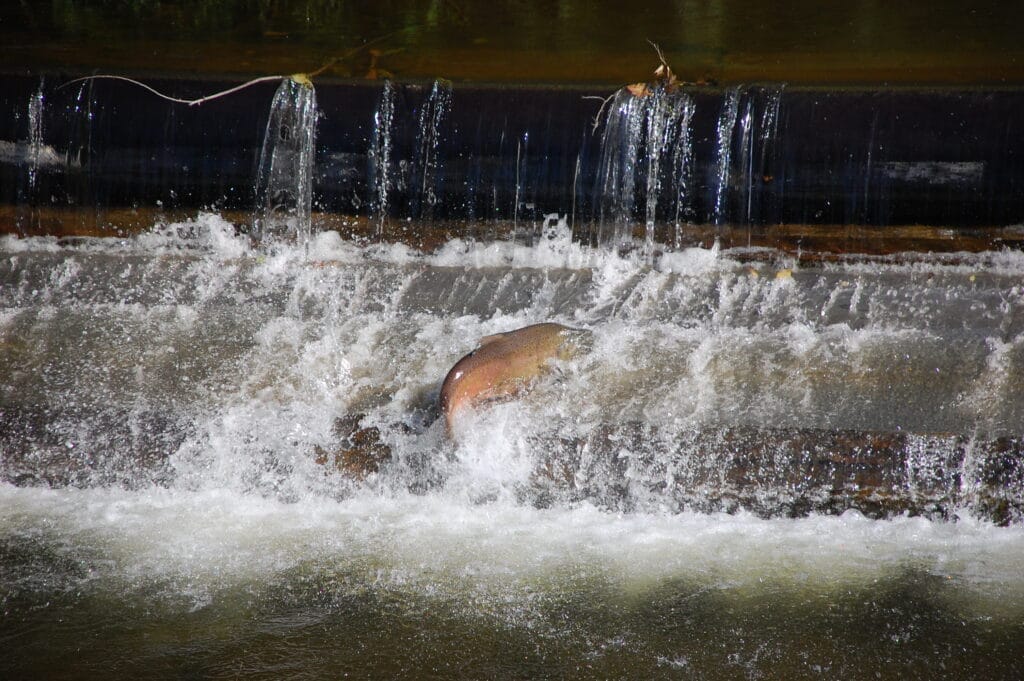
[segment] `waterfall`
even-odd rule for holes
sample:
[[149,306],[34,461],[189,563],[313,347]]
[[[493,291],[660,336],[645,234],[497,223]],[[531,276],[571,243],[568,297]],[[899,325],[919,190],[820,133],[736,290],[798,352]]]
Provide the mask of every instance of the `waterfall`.
[[666,137],[672,129],[667,113],[668,105],[667,93],[660,88],[655,94],[649,111],[647,123],[647,166],[645,220],[644,224],[645,246],[648,252],[653,251],[655,224],[657,207],[661,185],[659,174],[662,151],[666,148],[668,141]]
[[256,184],[256,212],[254,218],[254,234],[260,239],[287,237],[303,241],[309,240],[310,231],[317,109],[315,92],[311,82],[303,77],[295,76],[284,79],[274,96],[262,149]]
[[726,93],[716,127],[716,160],[714,170],[714,200],[712,212],[709,216],[709,222],[720,226],[725,218],[724,203],[729,186],[732,157],[733,136],[736,125],[742,88],[737,86]]
[[[544,232],[543,222],[546,222],[548,214],[538,210],[541,206],[536,199],[537,181],[536,168],[539,154],[531,156],[531,136],[529,131],[524,131],[516,142],[516,151],[514,171],[514,191],[512,199],[512,212],[513,228],[511,234],[513,240],[524,245],[534,245]],[[537,219],[542,217],[544,218],[540,226]]]
[[672,164],[671,186],[675,188],[675,199],[673,245],[677,249],[681,244],[681,234],[682,222],[692,220],[695,214],[691,206],[693,169],[693,147],[691,125],[695,110],[695,104],[689,96],[681,94],[679,104],[680,110],[678,120],[675,125],[675,137],[676,143],[672,152],[671,164]]
[[631,226],[635,199],[635,175],[644,132],[645,100],[623,89],[616,94],[608,113],[601,142],[601,156],[597,186],[599,208],[596,241],[602,244],[618,245],[633,238]]
[[[687,94],[658,91],[655,96],[649,115],[647,149],[648,166],[646,189],[645,241],[648,251],[652,250],[655,236],[655,223],[659,217],[657,212],[664,181],[669,178],[671,187],[675,187],[675,216],[677,220],[682,207],[688,199],[687,179],[691,173],[692,147],[690,128],[694,107],[692,99]],[[663,166],[667,162],[668,168]]]
[[743,115],[738,117],[737,124],[739,131],[739,180],[736,184],[742,188],[742,209],[743,223],[749,225],[751,217],[752,186],[753,180],[754,138],[754,103],[752,98],[747,98],[743,105]]
[[[595,348],[523,399],[479,411],[482,440],[467,449],[521,457],[487,475],[523,503],[586,501],[604,509],[746,509],[769,515],[854,508],[878,515],[912,507],[932,516],[962,509],[990,518],[1024,519],[1020,426],[1024,419],[1020,280],[1024,257],[1000,252],[964,257],[955,265],[930,257],[910,264],[857,262],[790,268],[775,255],[694,249],[662,254],[655,264],[572,243],[565,220],[548,214],[532,247],[513,242],[460,243],[429,255],[374,245],[343,244],[333,233],[318,234],[307,244],[276,244],[283,259],[265,258],[222,217],[209,214],[134,238],[75,242],[0,240],[0,285],[5,297],[0,373],[0,479],[45,483],[136,486],[160,479],[180,490],[225,488],[284,501],[343,496],[352,490],[317,465],[315,448],[335,451],[350,434],[336,432],[337,419],[350,416],[373,426],[397,458],[377,479],[395,489],[414,487],[428,478],[464,490],[473,471],[437,456],[433,416],[439,383],[457,359],[485,336],[551,318],[593,331]],[[521,463],[573,473],[565,482],[532,479]],[[887,501],[846,493],[846,482],[885,491]],[[434,468],[404,466],[419,456]]]
[[769,89],[736,87],[726,92],[716,125],[716,140],[712,187],[714,199],[708,218],[709,222],[719,226],[729,222],[751,226],[763,220],[762,206],[765,184],[772,181],[779,113],[784,85]]
[[766,92],[767,100],[762,115],[760,125],[761,157],[761,171],[766,172],[772,159],[771,157],[775,150],[774,146],[778,136],[779,115],[783,93],[786,85],[782,84]]
[[388,194],[391,186],[390,167],[393,143],[395,106],[395,88],[391,80],[385,80],[380,100],[374,115],[374,128],[372,144],[369,154],[370,166],[371,210],[377,221],[377,238],[382,239],[388,208]]
[[638,197],[643,204],[644,243],[649,252],[653,248],[656,223],[662,216],[659,212],[663,189],[667,183],[674,188],[673,212],[676,220],[682,215],[689,199],[689,181],[693,156],[690,126],[695,108],[692,98],[684,93],[672,92],[660,87],[648,94],[637,96],[625,89],[617,94],[607,116],[601,142],[601,155],[597,184],[599,213],[596,239],[598,243],[621,245],[632,240],[632,225],[640,216],[636,215]]
[[411,215],[427,219],[433,218],[433,210],[439,201],[437,189],[438,177],[441,170],[440,149],[442,126],[451,108],[452,88],[448,81],[436,80],[420,111],[414,166],[414,176],[412,187],[419,189],[411,191]]
[[40,154],[43,149],[43,117],[45,100],[44,93],[44,83],[41,79],[38,89],[30,99],[28,107],[29,139],[29,187],[30,193],[34,194],[37,181]]
[[[143,96],[137,85],[103,78],[73,85],[24,76],[12,79],[0,107],[0,197],[16,208],[19,227],[78,208],[77,224],[48,222],[66,233],[138,229],[138,219],[120,209],[185,213],[206,208],[252,212],[258,236],[308,230],[304,214],[314,190],[318,210],[336,216],[358,216],[379,237],[391,221],[411,221],[384,237],[415,242],[443,220],[450,234],[470,238],[507,236],[514,222],[532,229],[545,213],[569,214],[581,238],[609,244],[638,238],[673,245],[693,243],[707,226],[747,223],[758,242],[779,238],[757,229],[768,224],[867,224],[879,227],[914,224],[999,230],[1021,222],[1019,146],[1002,128],[1024,104],[1024,94],[1006,90],[990,96],[975,92],[828,92],[772,85],[722,89],[697,87],[620,93],[604,106],[598,132],[593,132],[592,88],[534,89],[520,96],[499,88],[459,86],[457,95],[447,84],[353,83],[316,85],[317,110],[330,110],[331,127],[314,131],[311,88],[287,81],[268,112],[274,89],[248,88],[202,106],[188,107]],[[317,131],[316,177],[311,182],[312,144],[303,142]],[[1019,242],[1019,235],[999,235],[999,243]],[[989,132],[985,135],[962,135],[970,127]],[[909,126],[910,111],[921,119]]]
[[765,91],[766,99],[760,120],[759,127],[758,141],[760,145],[760,157],[756,172],[750,181],[760,189],[758,204],[753,210],[748,210],[748,223],[762,222],[766,219],[765,210],[766,197],[771,196],[767,190],[768,186],[775,181],[775,171],[779,134],[778,130],[782,97],[785,87],[784,83]]

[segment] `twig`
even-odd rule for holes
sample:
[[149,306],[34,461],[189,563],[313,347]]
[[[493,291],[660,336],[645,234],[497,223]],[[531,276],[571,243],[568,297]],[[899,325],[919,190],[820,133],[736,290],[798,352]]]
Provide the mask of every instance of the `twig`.
[[659,59],[662,65],[668,68],[668,64],[660,47],[654,42],[647,38],[647,42],[655,49]]
[[406,27],[377,37],[347,51],[343,54],[327,60],[322,67],[308,74],[295,74],[295,76],[263,76],[225,90],[195,99],[182,99],[165,94],[146,84],[123,76],[113,76],[106,74],[100,74],[92,76],[86,76],[58,85],[56,89],[99,78],[122,81],[136,85],[143,89],[151,92],[161,98],[180,104],[187,104],[191,107],[196,107],[204,102],[243,90],[251,85],[301,76],[310,81],[340,62],[350,58],[359,52],[402,32],[416,27]]
[[410,28],[406,27],[376,37],[354,48],[351,48],[341,55],[333,57],[316,70],[307,74],[309,78],[316,77],[339,62],[344,62],[362,51],[374,45],[390,38]]
[[195,106],[233,93],[258,83],[276,80],[280,80],[289,76],[274,75],[257,78],[220,92],[193,100],[182,99],[163,94],[152,87],[139,81],[122,76],[101,74],[77,78],[61,85],[57,89],[83,81],[97,79],[107,79],[124,81],[138,86],[168,101]]
[[[656,43],[649,39],[646,40],[655,50],[662,66],[655,71],[655,75],[671,86],[675,85],[676,79],[669,66],[661,49]],[[620,88],[606,98],[602,98],[598,96],[584,96],[583,99],[588,99],[601,100],[602,104],[595,117],[591,132],[595,132],[600,124],[601,115],[608,104],[623,88]],[[623,86],[631,88],[635,86]]]
[[[145,83],[123,76],[103,74],[99,74],[75,79],[62,84],[57,89],[79,82],[96,79],[107,79],[125,81],[138,86],[167,101],[194,106],[231,94],[258,83],[283,79],[294,76],[275,75],[256,78],[229,89],[196,99],[191,100],[178,98],[163,94]],[[347,60],[359,52],[373,45],[389,38],[407,29],[399,29],[372,39],[359,46],[351,49],[342,55],[330,59],[313,72],[306,74],[294,74],[304,76],[308,81],[321,74],[338,62]]]
[[601,106],[595,116],[592,128],[592,132],[595,132],[600,123],[601,115],[607,105],[618,93],[623,88],[620,88],[607,97],[603,98],[596,96],[585,96],[581,99],[592,100],[598,100],[602,101]]

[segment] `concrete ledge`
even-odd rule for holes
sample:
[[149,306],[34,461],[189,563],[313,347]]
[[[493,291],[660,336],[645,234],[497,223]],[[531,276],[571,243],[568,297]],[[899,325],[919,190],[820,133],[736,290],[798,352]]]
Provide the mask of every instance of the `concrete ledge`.
[[[671,243],[688,229],[707,224],[765,234],[781,225],[813,225],[818,243],[845,239],[844,228],[929,226],[959,232],[1024,224],[1024,138],[1012,132],[1024,109],[1023,90],[924,89],[832,90],[765,85],[737,89],[685,88],[677,95],[691,101],[689,182],[680,200],[670,177],[660,177],[661,194],[655,212],[660,238]],[[430,171],[425,170],[421,115],[431,95],[429,84],[396,85],[388,166],[373,165],[374,116],[383,96],[380,82],[316,82],[320,116],[317,133],[314,211],[370,219],[387,233],[425,231],[434,220],[461,223],[466,232],[510,220],[531,230],[550,212],[570,216],[583,238],[597,238],[597,226],[608,219],[601,170],[603,128],[591,129],[601,103],[584,97],[611,94],[587,88],[456,86],[433,134],[436,145]],[[0,203],[6,207],[5,232],[48,232],[46,211],[193,210],[252,210],[257,166],[275,84],[269,82],[196,107],[169,103],[127,83],[102,80],[62,87],[67,78],[3,76],[0,98]],[[232,84],[201,81],[153,80],[149,85],[181,97],[199,97]],[[719,127],[728,98],[737,99],[739,111],[724,174]],[[645,186],[636,186],[626,218],[644,229]],[[42,96],[39,128],[30,133],[29,100]],[[387,172],[390,184],[383,215],[376,178]],[[771,129],[761,124],[773,101],[778,107]]]

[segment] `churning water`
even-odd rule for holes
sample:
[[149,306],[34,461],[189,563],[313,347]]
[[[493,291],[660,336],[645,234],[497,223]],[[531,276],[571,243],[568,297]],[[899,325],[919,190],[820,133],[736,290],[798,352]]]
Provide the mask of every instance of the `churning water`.
[[[392,245],[358,245],[323,232],[302,246],[253,246],[215,213],[128,239],[5,239],[0,244],[0,667],[6,678],[157,677],[734,678],[1018,678],[1024,671],[1024,537],[1018,436],[1024,419],[1024,257],[1010,252],[800,266],[775,251],[690,250],[637,259],[574,244],[564,223],[551,218],[537,244],[451,242],[431,255]],[[436,391],[448,368],[483,336],[548,319],[594,332],[591,353],[561,365],[522,399],[477,410],[454,443],[434,419]],[[356,477],[333,465],[346,417],[375,434],[391,456]],[[883,432],[896,470],[885,484],[835,472]],[[994,473],[984,451],[1009,457]],[[832,457],[826,481],[814,462]]]

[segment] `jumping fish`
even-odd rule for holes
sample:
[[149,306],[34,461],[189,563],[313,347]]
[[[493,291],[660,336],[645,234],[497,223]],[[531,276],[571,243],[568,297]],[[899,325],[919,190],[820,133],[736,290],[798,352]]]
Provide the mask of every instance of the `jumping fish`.
[[569,359],[590,346],[591,332],[554,323],[541,323],[481,338],[477,348],[458,361],[447,374],[440,391],[440,405],[450,434],[456,414],[465,407],[496,399],[514,396],[526,390],[534,380],[548,371],[552,359]]

